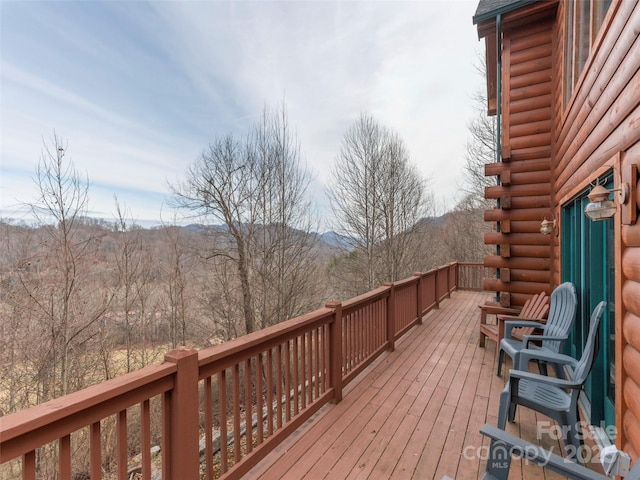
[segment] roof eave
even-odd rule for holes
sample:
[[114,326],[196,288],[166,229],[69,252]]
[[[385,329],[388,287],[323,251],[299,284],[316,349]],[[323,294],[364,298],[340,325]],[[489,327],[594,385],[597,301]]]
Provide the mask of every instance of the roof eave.
[[539,0],[522,0],[515,2],[478,15],[473,15],[473,24],[475,25],[491,20],[495,19],[499,15],[503,15],[527,6],[531,4],[535,3]]

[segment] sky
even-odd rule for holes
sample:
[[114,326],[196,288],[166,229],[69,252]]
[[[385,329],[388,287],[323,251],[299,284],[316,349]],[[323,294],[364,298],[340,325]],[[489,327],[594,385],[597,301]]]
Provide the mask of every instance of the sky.
[[350,1],[36,1],[0,0],[0,218],[25,219],[25,205],[36,200],[35,172],[41,156],[55,134],[66,144],[66,156],[90,182],[88,215],[109,220],[115,219],[115,197],[133,220],[144,225],[178,221],[184,213],[172,209],[169,185],[185,179],[187,169],[215,137],[230,134],[242,136],[256,121],[265,105],[275,108],[285,102],[289,120],[299,139],[303,162],[314,178],[310,190],[322,213],[327,207],[325,192],[345,132],[363,112],[371,115],[381,124],[395,131],[404,141],[419,172],[429,181],[429,188],[441,208],[452,208],[458,198],[470,120],[476,115],[472,96],[483,88],[484,80],[476,70],[483,47],[471,22],[478,0]]

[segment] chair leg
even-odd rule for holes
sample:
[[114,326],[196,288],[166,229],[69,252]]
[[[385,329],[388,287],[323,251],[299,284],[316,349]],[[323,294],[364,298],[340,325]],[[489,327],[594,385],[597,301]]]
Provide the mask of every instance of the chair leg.
[[499,377],[501,376],[502,364],[503,364],[504,356],[505,353],[501,346],[499,346],[497,369],[496,375]]
[[498,421],[497,427],[501,429],[505,430],[507,418],[510,407],[510,400],[509,383],[500,394],[499,404]]
[[488,478],[498,480],[508,480],[511,460],[511,452],[507,444],[498,440],[492,440],[490,445],[489,456],[487,461],[485,474],[483,478]]

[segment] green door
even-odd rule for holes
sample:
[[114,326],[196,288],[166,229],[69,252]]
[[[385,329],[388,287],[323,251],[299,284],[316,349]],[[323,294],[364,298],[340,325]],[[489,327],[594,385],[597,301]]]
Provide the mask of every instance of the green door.
[[[588,331],[591,312],[600,301],[607,300],[607,308],[601,323],[600,351],[591,374],[585,386],[585,393],[590,403],[590,420],[593,425],[614,425],[615,406],[615,300],[614,219],[592,222],[583,212],[589,201],[586,191],[562,207],[562,263],[563,281],[570,281],[575,284],[578,292],[578,306],[576,323],[567,343],[567,353],[577,359],[581,355]],[[614,188],[611,175],[599,179],[606,188]]]

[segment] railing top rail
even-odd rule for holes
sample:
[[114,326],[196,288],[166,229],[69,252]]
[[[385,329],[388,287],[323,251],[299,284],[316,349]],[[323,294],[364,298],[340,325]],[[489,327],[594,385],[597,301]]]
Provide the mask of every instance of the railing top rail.
[[405,279],[399,281],[393,282],[394,287],[396,288],[414,284],[418,282],[418,276],[412,276]]
[[333,309],[327,308],[321,308],[314,311],[235,339],[230,340],[220,345],[209,347],[198,352],[199,367],[206,366],[233,358],[240,354],[251,356],[252,352],[261,351],[281,343],[287,339],[294,336],[301,331],[309,331],[319,324],[328,323],[333,320]]
[[173,388],[173,375],[176,371],[176,364],[166,362],[161,364],[152,365],[46,402],[0,418],[0,445],[17,437],[53,424],[58,425],[56,432],[51,435],[51,440],[59,438],[60,430],[67,430],[62,434],[70,433],[81,427],[100,420],[142,400],[160,394]]
[[390,286],[382,286],[375,289],[353,298],[347,300],[342,303],[343,312],[346,313],[345,310],[353,310],[366,303],[370,303],[376,301],[381,298],[388,297],[390,290]]

